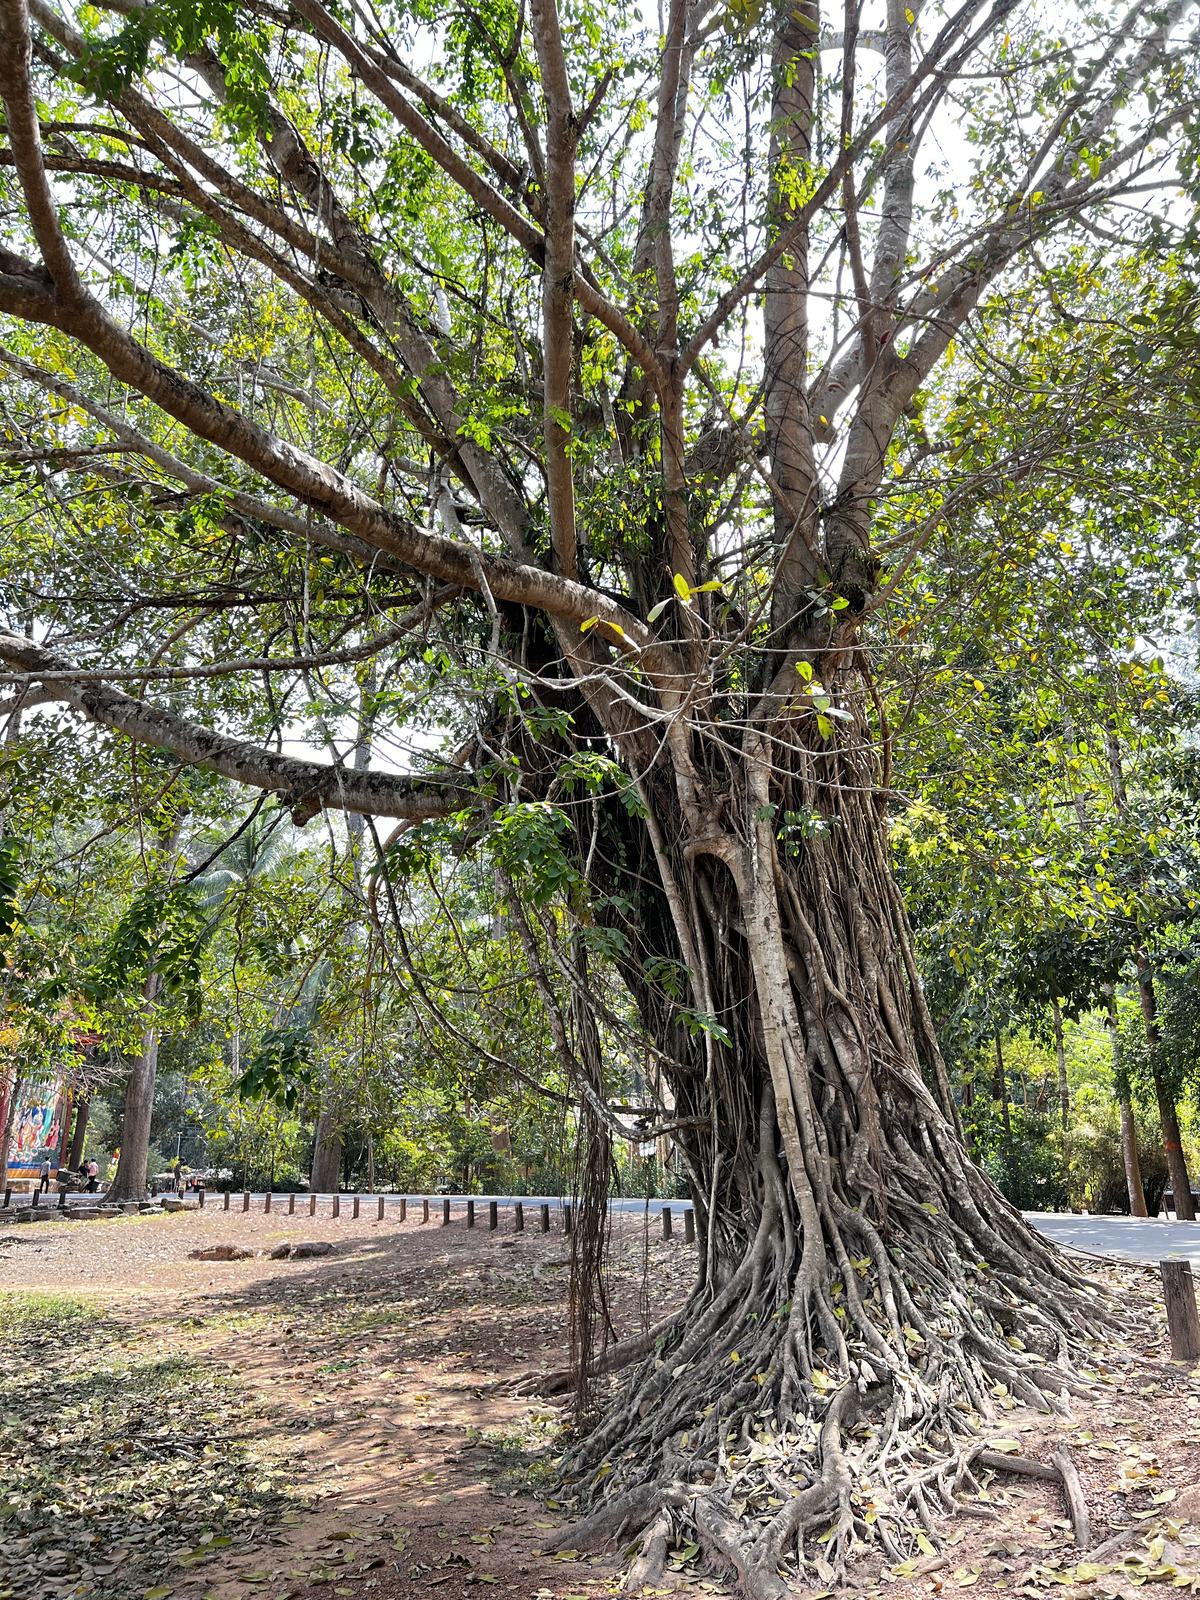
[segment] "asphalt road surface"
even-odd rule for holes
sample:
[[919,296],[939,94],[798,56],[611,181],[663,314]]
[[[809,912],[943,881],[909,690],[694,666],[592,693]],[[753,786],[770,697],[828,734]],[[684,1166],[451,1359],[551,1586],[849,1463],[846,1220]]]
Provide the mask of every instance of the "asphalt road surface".
[[1120,1216],[1025,1212],[1026,1219],[1057,1244],[1094,1254],[1155,1264],[1166,1259],[1187,1259],[1200,1269],[1200,1222],[1181,1222]]

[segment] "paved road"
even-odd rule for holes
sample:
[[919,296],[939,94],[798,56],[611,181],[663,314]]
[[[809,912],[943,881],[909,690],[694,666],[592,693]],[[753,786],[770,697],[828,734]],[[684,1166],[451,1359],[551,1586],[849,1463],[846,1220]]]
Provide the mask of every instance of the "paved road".
[[1026,1212],[1025,1216],[1037,1229],[1060,1245],[1073,1247],[1095,1254],[1155,1264],[1165,1258],[1187,1259],[1200,1269],[1200,1222],[1174,1222],[1155,1219],[1137,1219],[1125,1216],[1086,1216],[1070,1214]]

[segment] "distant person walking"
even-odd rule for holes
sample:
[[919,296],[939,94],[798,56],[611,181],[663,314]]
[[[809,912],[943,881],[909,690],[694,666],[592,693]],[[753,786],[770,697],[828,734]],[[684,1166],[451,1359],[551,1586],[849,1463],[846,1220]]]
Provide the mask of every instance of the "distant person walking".
[[93,1193],[97,1192],[98,1188],[99,1167],[97,1162],[94,1158],[87,1162],[87,1170],[88,1180],[87,1191]]
[[49,1191],[51,1174],[51,1163],[48,1157],[42,1163],[40,1176],[39,1193]]

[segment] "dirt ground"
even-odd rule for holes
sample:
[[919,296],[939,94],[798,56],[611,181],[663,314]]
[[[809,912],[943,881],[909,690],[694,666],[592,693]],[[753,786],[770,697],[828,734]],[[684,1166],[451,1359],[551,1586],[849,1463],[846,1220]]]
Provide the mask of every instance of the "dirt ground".
[[[227,1212],[211,1205],[202,1213],[0,1227],[0,1301],[8,1307],[0,1469],[0,1600],[112,1595],[115,1600],[227,1600],[261,1594],[269,1600],[397,1600],[439,1590],[439,1600],[459,1600],[481,1584],[522,1600],[590,1600],[619,1588],[626,1564],[619,1555],[546,1557],[539,1548],[570,1513],[551,1498],[562,1406],[537,1396],[532,1379],[567,1363],[567,1242],[561,1233],[515,1232],[431,1221]],[[1200,1418],[1200,1378],[1169,1362],[1159,1340],[1108,1354],[1091,1397],[1073,1401],[1069,1420],[1028,1412],[1002,1396],[991,1447],[1044,1461],[1065,1444],[1084,1480],[1095,1546],[1117,1527],[1138,1531],[1095,1572],[1080,1566],[1059,1487],[1045,1480],[997,1471],[972,1509],[938,1528],[947,1545],[893,1569],[867,1558],[848,1593],[920,1597],[972,1588],[978,1596],[1061,1591],[1127,1597],[1146,1581],[1200,1591],[1200,1502]],[[695,1247],[658,1238],[657,1208],[646,1231],[640,1217],[619,1217],[613,1246],[615,1325],[628,1335],[684,1297],[695,1273]],[[730,1593],[733,1582],[693,1553],[675,1556],[658,1593]],[[328,1240],[334,1253],[301,1261],[268,1259],[274,1246]],[[227,1242],[262,1252],[247,1261],[194,1261],[190,1251]],[[1126,1275],[1148,1296],[1150,1275]],[[104,1481],[86,1482],[101,1461]]]

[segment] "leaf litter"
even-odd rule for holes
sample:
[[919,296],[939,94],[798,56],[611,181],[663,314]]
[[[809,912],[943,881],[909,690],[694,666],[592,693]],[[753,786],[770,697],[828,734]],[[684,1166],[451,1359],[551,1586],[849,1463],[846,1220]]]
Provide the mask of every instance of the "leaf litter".
[[180,1569],[249,1554],[297,1511],[286,1465],[247,1439],[248,1425],[270,1410],[215,1362],[163,1348],[145,1327],[137,1334],[80,1298],[9,1292],[0,1306],[0,1571],[0,1599],[38,1600],[79,1595],[109,1600],[167,1600]]

